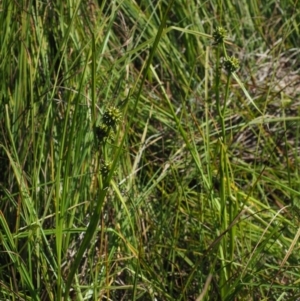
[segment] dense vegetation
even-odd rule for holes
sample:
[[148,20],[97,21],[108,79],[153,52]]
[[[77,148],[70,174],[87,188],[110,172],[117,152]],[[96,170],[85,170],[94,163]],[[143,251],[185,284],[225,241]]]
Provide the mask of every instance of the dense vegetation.
[[0,4],[0,94],[0,161],[1,165],[0,198],[0,261],[0,300],[223,300],[299,300],[300,177],[299,173],[300,127],[299,105],[300,87],[299,39],[300,1],[191,0],[138,0],[103,1],[89,0],[44,1],[36,0],[3,0]]

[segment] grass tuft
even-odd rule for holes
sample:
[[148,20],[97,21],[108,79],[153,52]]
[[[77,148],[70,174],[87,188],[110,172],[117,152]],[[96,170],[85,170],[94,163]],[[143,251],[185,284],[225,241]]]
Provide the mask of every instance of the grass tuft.
[[258,1],[128,1],[13,1],[5,0],[0,3],[1,34],[0,39],[1,102],[0,111],[0,239],[0,299],[45,301],[90,300],[295,300],[299,299],[299,260],[298,256],[300,192],[299,161],[299,53],[298,46],[300,11],[296,1],[269,1],[263,5]]

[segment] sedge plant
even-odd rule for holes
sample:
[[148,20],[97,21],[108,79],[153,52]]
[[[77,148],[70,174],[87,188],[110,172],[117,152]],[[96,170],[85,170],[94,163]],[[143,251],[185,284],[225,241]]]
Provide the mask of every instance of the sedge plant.
[[[234,57],[228,57],[227,54],[224,41],[226,37],[226,30],[222,27],[217,27],[213,34],[214,42],[216,49],[215,83],[216,99],[216,104],[218,115],[218,119],[221,132],[219,136],[219,172],[219,192],[221,208],[221,217],[220,215],[221,231],[223,232],[227,231],[229,224],[231,224],[236,216],[237,212],[237,204],[230,198],[231,194],[231,185],[232,177],[229,172],[230,168],[230,162],[227,151],[227,136],[225,122],[226,107],[230,89],[230,82],[233,71],[234,73],[239,67],[239,61]],[[220,274],[220,282],[222,298],[225,298],[227,292],[226,287],[227,282],[231,276],[231,265],[233,261],[235,242],[235,227],[231,227],[231,228],[220,243],[219,250],[221,263]],[[220,92],[222,88],[220,82],[222,71],[222,67],[224,67],[226,74],[226,82],[223,99],[221,99]],[[222,60],[223,66],[220,65]]]
[[[286,1],[276,5],[271,1],[262,6],[261,1],[188,1],[129,1],[5,1],[1,2],[0,91],[0,225],[1,229],[0,268],[0,300],[66,301],[71,300],[183,300],[297,300],[299,296],[299,222],[297,204],[299,200],[299,117],[297,111],[297,97],[284,86],[276,89],[277,71],[297,71],[297,52],[299,9],[296,3]],[[238,61],[226,53],[238,53],[244,65],[237,73]],[[290,105],[279,108],[276,103],[285,98],[290,100]],[[297,79],[287,83],[297,86]],[[264,71],[273,76],[264,77]],[[222,23],[227,30],[217,26]]]

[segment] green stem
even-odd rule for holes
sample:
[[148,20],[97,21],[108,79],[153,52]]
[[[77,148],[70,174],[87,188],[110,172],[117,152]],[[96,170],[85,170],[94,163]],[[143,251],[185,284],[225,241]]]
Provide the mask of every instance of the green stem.
[[[227,227],[227,221],[226,200],[225,177],[225,167],[226,161],[224,148],[225,146],[225,131],[224,112],[224,108],[225,107],[221,108],[220,95],[220,79],[221,75],[220,68],[220,45],[218,45],[216,52],[216,63],[215,82],[216,100],[216,104],[218,115],[219,122],[221,129],[219,141],[219,171],[220,189],[219,193],[220,197],[221,210],[220,214],[221,224],[221,232],[225,231]],[[226,251],[226,239],[223,239],[219,247],[219,254],[222,267],[220,275],[220,283],[222,299],[224,299],[225,293],[224,287],[226,282],[227,276],[225,265]]]

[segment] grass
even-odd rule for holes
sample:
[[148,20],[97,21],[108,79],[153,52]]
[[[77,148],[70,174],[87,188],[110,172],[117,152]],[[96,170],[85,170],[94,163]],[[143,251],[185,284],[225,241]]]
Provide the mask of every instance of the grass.
[[299,65],[297,61],[299,33],[300,9],[298,1],[270,1],[263,5],[258,1],[97,1],[4,1],[0,5],[1,32],[0,39],[1,96],[0,117],[1,203],[0,300],[288,300],[299,300],[299,212],[300,208],[299,175]]

